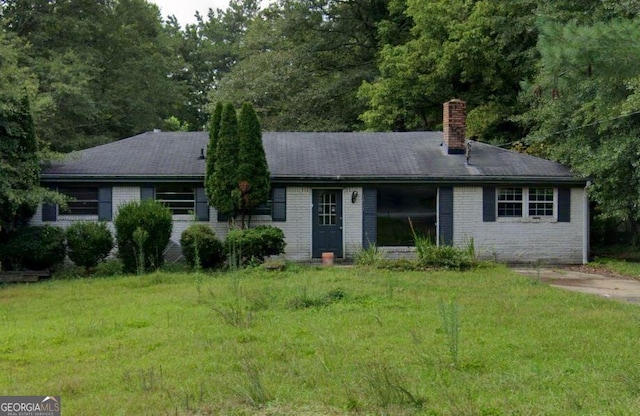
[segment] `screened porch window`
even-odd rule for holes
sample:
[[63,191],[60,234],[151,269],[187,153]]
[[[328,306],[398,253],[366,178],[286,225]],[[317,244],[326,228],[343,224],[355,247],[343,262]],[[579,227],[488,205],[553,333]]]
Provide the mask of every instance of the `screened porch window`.
[[67,204],[66,208],[60,208],[58,212],[62,215],[76,215],[80,216],[93,215],[98,215],[99,189],[96,185],[95,187],[59,187],[57,191],[72,199]]
[[426,186],[382,186],[377,188],[377,246],[415,246],[410,222],[418,235],[431,237],[435,242],[436,230],[436,212],[437,188]]
[[195,212],[195,192],[194,188],[187,186],[157,186],[155,192],[155,200],[163,204],[170,209],[173,215],[193,215]]

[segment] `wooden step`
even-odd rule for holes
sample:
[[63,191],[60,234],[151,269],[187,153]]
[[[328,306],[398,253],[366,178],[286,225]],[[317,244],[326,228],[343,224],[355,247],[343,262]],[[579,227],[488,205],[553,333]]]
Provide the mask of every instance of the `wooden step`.
[[50,271],[46,270],[42,270],[40,271],[4,271],[0,272],[0,283],[25,282],[36,282],[43,278],[48,278],[51,276]]

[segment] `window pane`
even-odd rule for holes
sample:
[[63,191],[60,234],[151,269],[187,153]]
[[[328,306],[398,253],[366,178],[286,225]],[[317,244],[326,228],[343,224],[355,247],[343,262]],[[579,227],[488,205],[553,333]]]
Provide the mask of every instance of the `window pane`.
[[554,196],[553,188],[529,188],[529,216],[553,216]]
[[523,188],[498,188],[498,201],[497,208],[499,217],[521,217],[523,213],[523,207],[522,203],[523,199]]
[[337,221],[336,210],[336,197],[335,193],[331,192],[327,192],[325,193],[321,193],[318,198],[318,225],[336,225]]

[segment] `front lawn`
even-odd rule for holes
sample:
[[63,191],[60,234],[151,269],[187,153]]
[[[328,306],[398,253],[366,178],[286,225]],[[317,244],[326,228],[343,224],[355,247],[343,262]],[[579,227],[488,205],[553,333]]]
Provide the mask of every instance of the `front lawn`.
[[268,272],[257,269],[224,274],[155,273],[151,275],[52,281],[28,285],[0,286],[0,395],[61,395],[63,415],[161,414],[196,415],[239,414],[307,415],[368,414],[504,415],[635,414],[640,406],[640,307],[556,289],[498,266],[463,272],[395,272],[357,268],[317,268],[297,266],[286,272]]

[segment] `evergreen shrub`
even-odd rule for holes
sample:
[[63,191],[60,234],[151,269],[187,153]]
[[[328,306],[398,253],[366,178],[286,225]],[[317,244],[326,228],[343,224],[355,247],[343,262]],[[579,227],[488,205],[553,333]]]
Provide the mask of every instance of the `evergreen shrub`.
[[21,228],[9,235],[5,242],[0,246],[0,260],[4,268],[11,270],[27,269],[36,270],[49,269],[63,262],[66,256],[65,235],[64,229],[54,226],[46,225],[44,226],[32,226]]
[[107,257],[113,248],[114,244],[112,233],[104,222],[76,222],[67,228],[66,232],[68,256],[76,265],[83,267],[87,270],[94,268]]
[[224,261],[225,257],[223,244],[216,236],[214,231],[208,225],[202,224],[193,224],[182,233],[180,241],[182,252],[189,266],[193,268],[200,268],[209,269],[219,267]]
[[[172,229],[172,216],[170,210],[158,202],[151,200],[135,201],[122,205],[114,222],[116,230],[116,238],[118,249],[118,255],[122,261],[125,272],[134,273],[139,270],[137,262],[141,255],[144,260],[144,265],[139,265],[145,270],[153,270],[163,266],[163,252],[170,240]],[[134,232],[139,228],[145,232],[147,237],[142,245],[143,253],[139,253],[139,249],[134,237]]]
[[253,259],[262,262],[265,257],[284,253],[285,244],[284,239],[284,234],[282,230],[276,227],[264,225],[249,229],[238,229],[232,230],[228,233],[225,245],[228,257],[233,257],[233,253],[237,253],[240,258],[249,260]]

